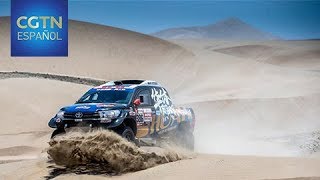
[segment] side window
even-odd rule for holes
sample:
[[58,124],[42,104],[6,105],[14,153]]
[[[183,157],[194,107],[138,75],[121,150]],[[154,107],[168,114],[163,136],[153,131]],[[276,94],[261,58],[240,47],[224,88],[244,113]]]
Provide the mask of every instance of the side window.
[[144,91],[140,91],[138,95],[138,96],[140,99],[141,105],[152,105],[150,93],[148,90],[142,90]]

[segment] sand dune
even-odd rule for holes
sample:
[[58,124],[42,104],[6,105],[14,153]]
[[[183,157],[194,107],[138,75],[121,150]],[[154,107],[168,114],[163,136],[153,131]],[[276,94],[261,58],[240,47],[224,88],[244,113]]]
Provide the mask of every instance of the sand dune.
[[28,154],[26,153],[32,152],[36,149],[35,148],[28,146],[13,146],[15,147],[4,148],[0,149],[0,156],[18,156],[24,154]]
[[[229,100],[214,102],[207,102],[191,104],[196,109],[198,122],[196,129],[197,149],[199,152],[241,154],[274,155],[284,156],[300,154],[289,153],[289,147],[297,148],[298,143],[290,147],[290,141],[285,139],[281,139],[281,136],[302,133],[299,128],[302,126],[307,128],[307,122],[310,121],[310,126],[307,132],[316,129],[313,118],[318,116],[319,110],[313,108],[318,106],[319,101],[318,96],[288,99],[284,98],[273,99]],[[162,166],[132,174],[128,174],[117,178],[122,179],[131,178],[136,179],[145,177],[151,174],[157,174],[154,178],[158,179],[165,178],[179,178],[192,179],[202,177],[233,179],[281,178],[284,177],[307,176],[319,176],[317,166],[320,162],[316,159],[298,159],[244,157],[237,156],[233,157],[227,156],[198,155],[195,159],[182,161],[178,163],[173,163],[168,166]],[[36,120],[34,112],[30,112],[29,117],[29,123],[19,125],[23,125],[23,129],[18,129],[17,123],[5,127],[4,130],[7,131],[11,128],[13,132],[21,132],[16,134],[11,134],[1,135],[1,140],[7,144],[2,144],[4,150],[3,153],[7,157],[0,162],[8,162],[0,166],[3,171],[0,176],[6,178],[12,178],[16,176],[11,169],[13,168],[23,170],[23,174],[18,177],[32,179],[47,176],[50,169],[45,157],[41,151],[47,146],[47,142],[50,134],[49,130],[46,126],[47,119],[50,115],[46,118]],[[37,87],[48,86],[38,93],[39,98],[45,98],[49,92],[53,97],[59,97],[59,103],[68,103],[75,100],[77,94],[81,94],[81,89],[87,88],[87,86],[77,85],[57,81],[36,79],[6,79],[0,81],[4,87],[15,89],[20,92],[18,86],[24,85],[30,91],[37,91]],[[12,153],[5,150],[9,149],[15,149],[18,144],[33,146],[22,150],[16,158],[12,157]],[[77,178],[67,173],[58,177],[58,179],[68,179]],[[44,103],[34,102],[36,107],[45,107],[53,103]],[[295,113],[291,115],[292,119],[286,119],[288,116],[286,108]],[[40,129],[33,132],[24,132],[35,127],[34,124]],[[285,165],[289,163],[295,164],[286,170]],[[266,137],[274,137],[269,144]],[[29,102],[27,98],[20,99],[21,102]],[[76,177],[88,178],[92,176],[85,175]],[[280,140],[281,149],[275,145]],[[54,110],[56,108],[48,108],[47,111]],[[24,169],[25,165],[29,167],[27,171]],[[193,167],[207,167],[199,169]],[[24,160],[19,162],[13,162],[18,160]],[[274,112],[265,117],[270,112]],[[207,136],[211,140],[206,140]],[[30,158],[35,160],[25,160]],[[259,169],[264,169],[264,171],[259,171]],[[204,127],[211,128],[206,130]],[[166,171],[165,175],[161,172]],[[239,120],[241,123],[239,128]]]
[[[204,179],[224,179],[229,180],[236,179],[245,180],[268,179],[293,178],[296,177],[319,177],[319,159],[303,158],[281,158],[265,157],[243,156],[206,155],[199,155],[197,158],[179,161],[159,166],[134,173],[130,173],[119,176],[88,175],[62,174],[54,179],[109,179],[145,179],[149,178],[156,179],[185,179],[190,180],[199,178]],[[44,177],[48,176],[48,164],[43,160],[28,160],[28,161],[8,163],[4,166],[0,165],[1,169],[0,176],[7,179],[41,179],[38,177]],[[24,173],[16,174],[17,171]]]
[[281,98],[253,99],[222,100],[218,101],[205,102],[190,104],[197,112],[197,118],[202,122],[196,124],[196,130],[195,134],[197,151],[206,153],[231,154],[236,154],[241,155],[246,154],[250,154],[266,156],[307,156],[320,150],[320,130],[319,132],[320,123],[318,119],[320,111],[320,94],[301,97]]
[[[56,81],[37,79],[6,79],[0,81],[1,107],[6,107],[6,111],[2,111],[2,119],[5,120],[1,130],[1,134],[9,134],[25,132],[48,130],[47,125],[47,120],[58,111],[60,107],[75,102],[82,93],[86,92],[89,86],[67,83]],[[56,100],[58,97],[60,100]]]
[[1,17],[0,20],[1,27],[0,32],[0,37],[1,41],[0,48],[1,59],[0,64],[0,71],[11,71],[36,72],[77,76],[88,77],[108,80],[113,79],[154,79],[159,81],[165,77],[170,77],[171,81],[165,82],[171,88],[175,88],[188,76],[192,75],[187,69],[191,70],[193,67],[193,54],[181,47],[163,40],[138,33],[111,27],[69,20],[69,58],[63,58],[60,57],[56,58],[51,57],[47,58],[14,58],[10,57],[10,29],[8,17]]
[[[0,108],[3,109],[0,130],[0,179],[37,179],[48,176],[51,169],[47,157],[46,150],[51,130],[47,126],[47,122],[61,106],[71,104],[90,87],[90,83],[113,79],[131,79],[136,78],[157,80],[167,88],[177,104],[189,105],[195,108],[197,120],[195,133],[197,154],[195,158],[162,165],[150,169],[111,178],[122,179],[140,179],[144,178],[167,179],[197,179],[269,179],[319,176],[319,145],[318,140],[319,130],[320,74],[316,71],[319,67],[318,56],[319,42],[315,41],[290,42],[284,41],[260,42],[241,42],[194,40],[182,40],[170,42],[133,32],[110,27],[75,21],[70,21],[70,58],[13,58],[9,56],[9,18],[0,18],[0,41],[0,52],[1,56],[0,71],[16,71],[73,76],[69,78],[58,76],[50,77],[37,74],[14,74],[14,78],[7,74],[0,73]],[[54,172],[63,174],[56,179],[105,178],[105,176],[76,175],[68,173]],[[87,77],[86,81],[81,82],[77,77]],[[214,153],[230,154],[228,155],[211,155]],[[274,156],[272,157],[256,157],[261,156]],[[231,156],[237,154],[243,156]],[[210,153],[205,155],[200,153]]]
[[[229,42],[219,42],[187,41],[174,41],[194,52],[197,62],[195,69],[196,76],[191,78],[179,88],[175,89],[175,99],[180,103],[186,103],[207,101],[214,100],[230,99],[267,98],[281,98],[301,96],[318,93],[320,88],[319,83],[320,74],[317,72],[303,70],[275,65],[246,58],[237,57],[212,51],[211,48],[206,48],[208,44],[215,43],[218,49],[225,46],[230,46]],[[272,47],[277,49],[277,46]]]
[[157,37],[168,39],[212,39],[235,40],[266,40],[281,39],[271,34],[264,32],[250,25],[235,17],[231,17],[217,22],[216,23],[203,26],[181,27],[165,29],[151,34]]
[[[180,44],[194,53],[198,61],[197,77],[191,80],[190,84],[183,84],[184,88],[175,90],[175,100],[181,103],[189,105],[195,108],[197,116],[201,123],[197,122],[196,135],[197,151],[209,153],[248,154],[275,156],[304,156],[319,150],[319,124],[317,118],[320,114],[318,109],[319,103],[319,73],[286,66],[274,65],[264,61],[256,61],[253,57],[265,58],[273,51],[279,51],[284,47],[294,47],[301,50],[317,48],[317,42],[298,42],[298,46],[282,42],[260,42],[260,45],[250,45],[250,42],[207,41],[191,40],[175,40],[174,42]],[[213,49],[227,49],[231,46],[240,48],[230,48],[229,52],[236,53],[245,51],[244,56],[240,57],[215,51]],[[305,64],[301,59],[300,64]],[[216,142],[210,144],[208,141]],[[250,55],[250,58],[243,58]],[[301,43],[305,45],[300,47]]]
[[0,72],[0,79],[19,78],[34,78],[45,79],[56,80],[65,82],[69,82],[79,84],[93,86],[98,86],[106,82],[106,80],[102,80],[89,78],[83,77],[76,77],[65,75],[61,75],[46,73],[42,73],[22,72],[14,71],[12,72]]
[[[79,94],[83,93],[87,90],[88,86],[84,85],[80,85],[57,81],[41,79],[23,79],[6,79],[0,80],[0,95],[1,101],[0,106],[6,111],[1,111],[2,113],[0,133],[0,162],[4,162],[12,160],[28,159],[39,157],[46,147],[52,130],[47,125],[48,121],[56,112],[60,107],[71,103],[75,101],[79,98]],[[74,94],[69,92],[74,92]]]
[[261,62],[287,67],[297,68],[309,70],[316,70],[320,69],[320,41],[316,40],[312,41],[291,41],[285,44],[286,43],[276,41],[272,42],[251,42],[246,44],[234,46],[230,46],[221,48],[209,48],[213,51],[231,55],[234,56],[243,58],[252,59]]
[[214,49],[214,51],[226,54],[228,54],[236,56],[245,58],[256,59],[262,61],[261,58],[264,58],[274,54],[282,49],[274,47],[265,45],[255,44],[257,45],[247,45],[231,47],[218,49]]

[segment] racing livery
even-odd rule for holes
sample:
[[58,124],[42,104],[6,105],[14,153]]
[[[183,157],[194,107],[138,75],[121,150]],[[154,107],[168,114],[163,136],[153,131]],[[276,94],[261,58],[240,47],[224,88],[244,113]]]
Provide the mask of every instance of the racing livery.
[[53,132],[52,137],[60,133],[64,133],[66,129],[74,127],[107,128],[114,131],[125,138],[130,141],[134,141],[141,138],[151,138],[155,139],[171,132],[176,132],[174,136],[179,137],[181,141],[188,141],[187,147],[193,148],[193,131],[195,123],[195,116],[193,110],[190,108],[175,107],[166,89],[154,81],[142,80],[124,80],[120,81],[111,81],[97,87],[92,88],[81,97],[75,104],[61,108],[59,112],[49,122],[49,127],[57,129]]

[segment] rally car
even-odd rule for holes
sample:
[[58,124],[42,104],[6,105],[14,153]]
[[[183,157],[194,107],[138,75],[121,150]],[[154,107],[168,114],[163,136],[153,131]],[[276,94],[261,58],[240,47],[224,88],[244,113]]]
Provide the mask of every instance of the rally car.
[[66,132],[66,129],[74,127],[99,128],[105,128],[114,131],[129,141],[138,142],[136,141],[145,138],[158,139],[171,133],[171,139],[175,139],[184,146],[193,150],[194,142],[193,131],[195,123],[195,116],[194,111],[190,108],[175,107],[166,89],[156,82],[148,80],[120,80],[118,81],[111,81],[97,87],[92,88],[81,97],[75,104],[61,108],[59,112],[50,120],[48,126],[56,129],[52,134],[52,138],[59,134]]

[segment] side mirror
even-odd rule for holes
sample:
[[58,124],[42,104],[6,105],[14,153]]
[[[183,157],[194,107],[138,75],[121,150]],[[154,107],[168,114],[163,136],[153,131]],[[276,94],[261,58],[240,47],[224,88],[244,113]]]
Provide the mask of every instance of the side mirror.
[[135,99],[133,103],[135,106],[139,106],[141,103],[140,99]]

